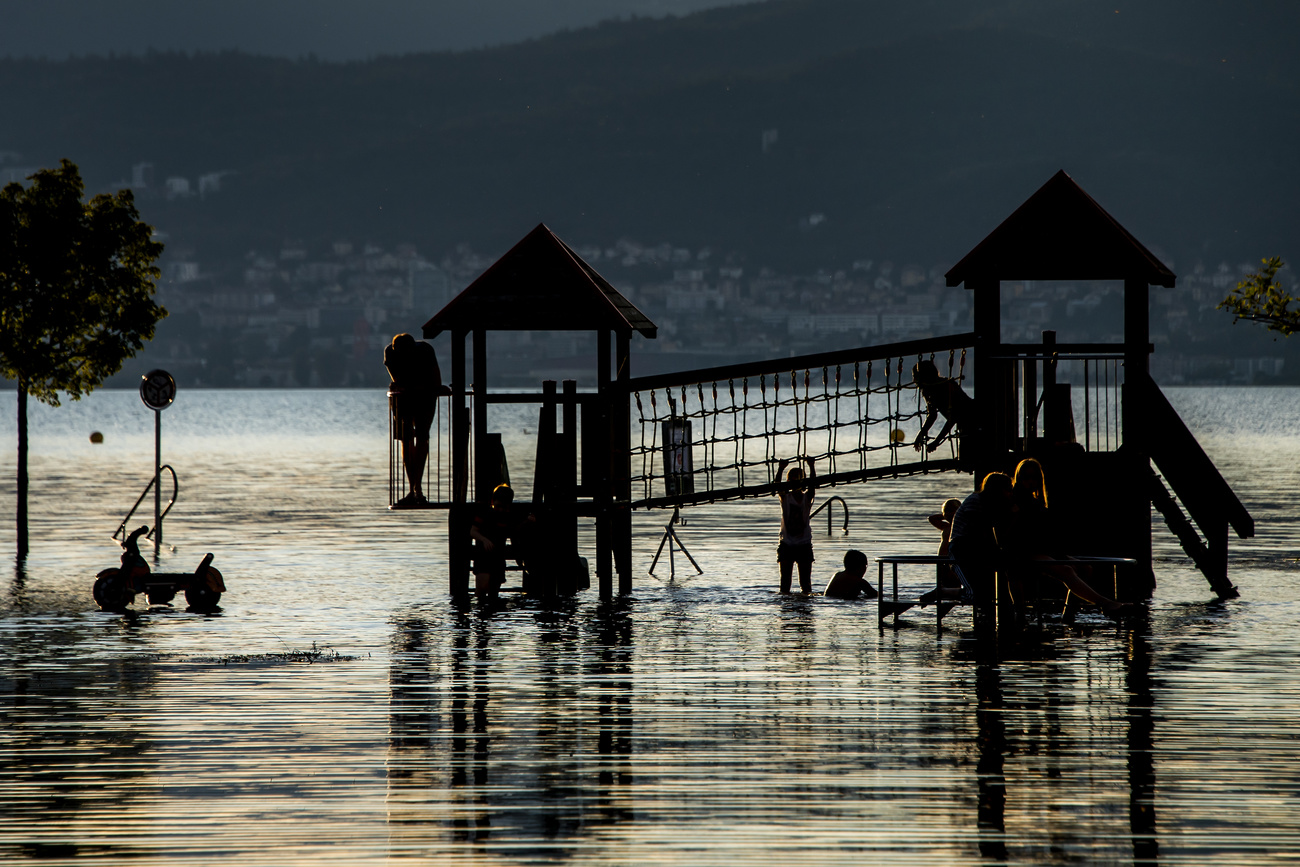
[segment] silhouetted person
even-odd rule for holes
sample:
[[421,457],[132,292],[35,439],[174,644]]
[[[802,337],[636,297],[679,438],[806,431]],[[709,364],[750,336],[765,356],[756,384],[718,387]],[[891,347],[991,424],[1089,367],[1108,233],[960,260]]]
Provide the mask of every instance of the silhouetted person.
[[1009,554],[1022,561],[1020,571],[1032,581],[1042,574],[1059,580],[1074,594],[1086,602],[1099,607],[1110,617],[1120,617],[1132,608],[1107,597],[1095,590],[1068,564],[1048,564],[1034,565],[1033,561],[1062,559],[1057,531],[1048,508],[1048,500],[1043,470],[1039,461],[1030,458],[1021,461],[1016,468],[1012,493],[1012,516],[1006,536],[1006,547]]
[[[780,593],[789,593],[791,589],[793,567],[798,564],[801,592],[812,593],[811,570],[814,559],[810,515],[815,492],[815,466],[813,458],[806,458],[809,485],[776,493],[782,507],[782,517],[778,549],[778,561],[780,569]],[[785,479],[790,482],[798,482],[806,479],[803,471],[797,467],[790,470]],[[781,477],[790,461],[781,460],[777,469],[777,478]]]
[[470,537],[479,544],[474,565],[477,594],[482,597],[495,597],[505,581],[506,562],[505,546],[508,541],[514,542],[514,559],[527,567],[524,525],[536,521],[532,514],[522,518],[516,515],[513,506],[514,492],[507,484],[500,484],[492,491],[489,507],[476,515],[470,530]]
[[[922,360],[915,365],[912,372],[913,382],[917,384],[926,403],[926,417],[913,444],[917,451],[924,449],[931,454],[947,438],[955,424],[959,429],[974,418],[974,399],[965,393],[956,379],[941,377],[933,361]],[[927,442],[927,435],[938,414],[942,414],[946,421],[936,438]]]
[[877,591],[865,577],[868,565],[868,558],[863,552],[856,550],[848,550],[844,557],[844,569],[833,576],[824,590],[823,596],[844,599],[855,599],[861,596],[869,599],[877,597]]
[[[953,598],[960,597],[962,589],[950,565],[941,563],[936,565],[936,589],[921,596],[919,601],[922,606],[930,604],[942,597]],[[962,501],[951,497],[943,503],[940,512],[929,516],[928,520],[941,534],[941,540],[937,552],[938,556],[950,556],[950,539],[953,519]]]
[[438,396],[444,392],[435,351],[431,344],[417,340],[407,332],[395,336],[384,352],[384,363],[392,381],[389,392],[393,424],[393,437],[402,442],[403,462],[410,492],[395,504],[394,508],[411,508],[425,505],[427,501],[422,491],[422,479],[429,451],[429,435],[436,409]]
[[974,590],[979,602],[991,602],[994,598],[996,572],[1002,566],[1003,556],[999,544],[998,532],[1004,532],[1012,511],[1012,479],[1004,473],[994,472],[985,476],[978,491],[968,496],[954,514],[950,536],[950,553]]

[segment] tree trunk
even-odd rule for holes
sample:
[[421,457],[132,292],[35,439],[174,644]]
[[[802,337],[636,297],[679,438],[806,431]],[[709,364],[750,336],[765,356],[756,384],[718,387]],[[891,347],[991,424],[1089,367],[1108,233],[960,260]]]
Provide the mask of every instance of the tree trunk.
[[27,395],[24,384],[20,377],[18,384],[17,415],[18,454],[17,459],[17,497],[16,520],[17,555],[19,559],[25,558],[29,551],[28,540],[28,520],[27,507],[28,473],[27,458],[28,454]]

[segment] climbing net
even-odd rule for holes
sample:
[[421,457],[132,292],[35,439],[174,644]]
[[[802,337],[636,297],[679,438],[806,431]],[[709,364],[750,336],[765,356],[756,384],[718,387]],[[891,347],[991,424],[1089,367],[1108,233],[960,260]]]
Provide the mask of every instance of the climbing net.
[[[762,493],[753,489],[778,481],[776,474],[781,459],[795,463],[813,458],[819,478],[860,476],[883,467],[898,467],[900,472],[923,471],[927,452],[915,453],[911,446],[926,413],[925,404],[911,378],[912,364],[927,357],[939,367],[940,374],[963,382],[966,376],[967,349],[955,346],[946,352],[946,360],[936,354],[847,359],[834,364],[770,371],[747,376],[703,379],[695,372],[684,372],[678,381],[638,390],[631,384],[641,441],[632,444],[632,491],[636,506],[665,506],[675,502],[734,499]],[[955,437],[929,458],[957,457]],[[945,422],[940,415],[929,433],[934,437]]]

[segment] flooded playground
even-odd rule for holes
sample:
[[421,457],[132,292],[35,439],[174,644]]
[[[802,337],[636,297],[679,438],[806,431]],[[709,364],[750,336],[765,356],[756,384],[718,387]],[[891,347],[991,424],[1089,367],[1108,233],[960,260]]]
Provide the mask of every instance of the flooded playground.
[[[982,651],[964,630],[967,609],[954,611],[941,635],[924,612],[898,630],[877,630],[875,604],[775,594],[777,511],[770,499],[692,506],[676,531],[704,570],[646,573],[670,513],[635,513],[633,596],[602,606],[593,589],[550,607],[517,599],[457,606],[448,598],[445,514],[388,511],[386,406],[382,391],[183,392],[163,418],[163,455],[181,481],[158,569],[189,570],[210,550],[229,587],[216,617],[136,605],[129,615],[100,613],[89,596],[92,577],[120,554],[110,536],[152,472],[152,417],[134,392],[102,392],[58,409],[31,407],[32,551],[24,570],[0,578],[0,858],[7,863],[307,863],[860,864],[1273,864],[1300,850],[1300,604],[1293,589],[1300,570],[1300,389],[1174,388],[1165,393],[1256,520],[1256,538],[1231,541],[1230,574],[1242,598],[1221,603],[1155,514],[1156,592],[1147,618],[1121,628],[1093,613],[1022,643]],[[969,491],[970,476],[948,473],[839,486],[850,513],[848,536],[818,517],[814,585],[820,590],[850,547],[875,556],[933,552],[938,536],[925,519],[945,498]],[[13,550],[13,448],[1,466],[0,545]],[[525,415],[505,447],[518,474],[529,476]],[[0,435],[14,443],[12,403],[0,416]],[[593,533],[584,522],[579,544],[589,551]]]

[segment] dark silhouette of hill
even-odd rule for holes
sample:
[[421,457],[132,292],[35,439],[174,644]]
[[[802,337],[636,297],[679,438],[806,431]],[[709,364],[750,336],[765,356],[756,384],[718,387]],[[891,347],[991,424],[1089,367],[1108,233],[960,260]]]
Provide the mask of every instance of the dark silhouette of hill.
[[[234,170],[221,192],[200,202],[142,199],[143,215],[209,259],[296,239],[321,244],[338,238],[413,243],[432,253],[463,241],[499,253],[541,220],[572,241],[610,242],[622,236],[739,251],[756,267],[842,266],[861,256],[955,261],[1056,170],[1064,167],[1142,240],[1175,258],[1288,254],[1297,233],[1300,163],[1295,157],[1300,121],[1299,61],[1290,44],[1300,31],[1300,4],[1210,0],[1150,0],[1115,10],[1066,0],[1011,0],[974,9],[960,0],[920,0],[906,4],[835,0],[789,0],[713,10],[684,18],[613,23],[497,49],[333,64],[224,54],[0,62],[0,147],[41,163],[72,157],[92,183],[109,183],[142,159],[154,162],[160,176]],[[759,136],[774,128],[777,142],[763,154]]]

